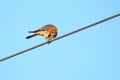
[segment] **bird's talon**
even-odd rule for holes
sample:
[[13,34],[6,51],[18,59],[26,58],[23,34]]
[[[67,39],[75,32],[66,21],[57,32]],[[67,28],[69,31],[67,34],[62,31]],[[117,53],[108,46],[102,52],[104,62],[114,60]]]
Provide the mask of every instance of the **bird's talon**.
[[48,40],[47,42],[48,44],[51,43],[51,40]]

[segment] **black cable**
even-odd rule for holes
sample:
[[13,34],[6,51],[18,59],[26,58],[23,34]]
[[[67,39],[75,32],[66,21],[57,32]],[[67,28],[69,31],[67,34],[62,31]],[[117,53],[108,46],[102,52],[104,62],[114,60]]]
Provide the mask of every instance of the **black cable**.
[[[52,40],[52,42],[65,37],[78,32],[83,30],[94,26],[101,23],[114,18],[120,16],[120,12],[119,14],[114,15],[99,21],[89,25],[76,30],[63,35]],[[31,50],[44,45],[48,43],[47,42],[43,42],[43,43],[37,45],[22,51],[16,53],[1,59],[0,58],[0,62],[1,62],[8,59],[16,56]]]

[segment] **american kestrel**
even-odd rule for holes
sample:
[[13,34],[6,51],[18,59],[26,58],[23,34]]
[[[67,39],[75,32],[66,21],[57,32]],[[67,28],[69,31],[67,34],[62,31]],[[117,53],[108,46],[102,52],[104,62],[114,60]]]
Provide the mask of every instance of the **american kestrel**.
[[49,24],[44,25],[42,28],[41,28],[37,30],[33,31],[29,31],[29,33],[34,33],[31,35],[26,37],[26,39],[28,39],[35,36],[39,35],[44,36],[47,40],[48,43],[50,43],[52,39],[56,37],[57,35],[57,29],[55,25]]

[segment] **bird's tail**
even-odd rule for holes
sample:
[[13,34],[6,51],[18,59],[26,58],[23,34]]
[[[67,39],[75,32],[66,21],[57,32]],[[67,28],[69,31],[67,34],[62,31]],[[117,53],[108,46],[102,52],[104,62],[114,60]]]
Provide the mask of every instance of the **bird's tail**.
[[31,35],[26,37],[26,39],[32,38],[33,37],[37,35],[38,34],[33,34]]

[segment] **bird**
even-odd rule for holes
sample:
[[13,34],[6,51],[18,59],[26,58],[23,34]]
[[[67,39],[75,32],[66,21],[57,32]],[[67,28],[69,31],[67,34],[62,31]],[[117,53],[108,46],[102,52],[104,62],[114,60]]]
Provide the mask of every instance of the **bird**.
[[45,37],[46,40],[47,38],[47,43],[51,43],[52,39],[56,37],[58,33],[57,28],[55,25],[51,24],[47,24],[43,26],[39,29],[32,31],[27,31],[30,33],[34,33],[30,35],[25,38],[28,39],[38,35]]

